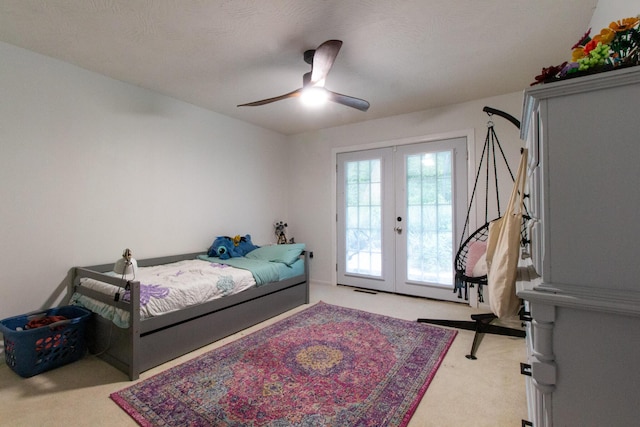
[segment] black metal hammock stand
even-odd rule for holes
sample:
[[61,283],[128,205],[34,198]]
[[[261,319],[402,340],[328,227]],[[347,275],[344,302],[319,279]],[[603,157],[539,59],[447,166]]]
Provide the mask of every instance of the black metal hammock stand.
[[[513,181],[515,180],[499,141],[495,132],[491,116],[495,114],[507,119],[520,129],[520,122],[512,116],[504,112],[486,106],[482,110],[489,115],[488,129],[468,208],[459,248],[454,261],[455,275],[455,281],[454,292],[458,292],[458,297],[468,300],[468,289],[477,285],[479,302],[483,302],[483,287],[488,284],[486,273],[476,275],[470,270],[468,262],[477,255],[471,253],[474,247],[483,247],[488,239],[490,222],[488,216],[490,181],[494,182],[498,219],[501,215],[498,181],[497,153],[499,153]],[[492,313],[471,315],[471,321],[465,321],[430,319],[418,319],[418,322],[434,324],[468,330],[475,330],[475,335],[470,354],[465,357],[472,359],[477,359],[475,355],[484,333],[521,337],[525,336],[525,331],[491,324],[497,317]],[[484,224],[465,239],[468,230],[471,211],[475,197],[480,176],[484,169],[485,175],[485,197]],[[526,223],[529,217],[526,205],[522,229],[521,245],[527,245],[528,243]]]

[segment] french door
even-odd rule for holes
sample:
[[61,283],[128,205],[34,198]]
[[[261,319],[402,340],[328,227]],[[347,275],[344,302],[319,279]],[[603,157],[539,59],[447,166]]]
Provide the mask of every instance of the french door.
[[453,262],[466,214],[467,192],[466,137],[338,154],[337,159],[337,222],[338,238],[337,253],[338,283],[363,288],[454,301],[460,301],[454,293],[454,269]]

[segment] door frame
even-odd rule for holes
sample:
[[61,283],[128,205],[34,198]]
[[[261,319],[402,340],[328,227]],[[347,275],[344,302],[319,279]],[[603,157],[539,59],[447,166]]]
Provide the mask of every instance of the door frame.
[[[403,138],[391,140],[386,140],[364,144],[348,146],[338,147],[333,148],[331,152],[332,158],[332,166],[334,173],[332,173],[332,184],[331,188],[332,194],[331,200],[332,226],[331,253],[333,269],[332,270],[332,283],[335,287],[337,283],[337,242],[338,238],[337,233],[337,169],[338,165],[337,160],[337,154],[342,153],[412,144],[433,142],[442,140],[462,137],[466,138],[468,158],[466,163],[467,165],[468,176],[472,176],[476,166],[475,139],[475,130],[472,128],[442,133]],[[473,211],[473,215],[470,215],[468,230],[475,230],[477,227],[477,211],[477,206]],[[470,289],[468,302],[470,306],[477,306],[476,287]],[[468,180],[467,190],[469,198],[472,193],[473,189],[473,184],[472,180]]]

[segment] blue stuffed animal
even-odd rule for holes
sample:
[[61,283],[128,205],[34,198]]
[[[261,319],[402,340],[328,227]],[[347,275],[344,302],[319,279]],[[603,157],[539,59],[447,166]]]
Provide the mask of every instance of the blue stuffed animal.
[[207,256],[212,257],[218,257],[223,260],[228,259],[234,255],[235,250],[235,246],[232,239],[227,236],[217,236],[208,250]]
[[251,236],[248,234],[244,236],[237,235],[233,238],[226,236],[219,236],[214,240],[207,253],[208,257],[217,257],[223,260],[233,257],[241,257],[258,247],[251,242]]
[[253,250],[258,248],[259,246],[253,244],[251,240],[251,236],[247,233],[244,237],[236,236],[233,241],[236,242],[236,251],[239,255],[237,256],[244,256]]

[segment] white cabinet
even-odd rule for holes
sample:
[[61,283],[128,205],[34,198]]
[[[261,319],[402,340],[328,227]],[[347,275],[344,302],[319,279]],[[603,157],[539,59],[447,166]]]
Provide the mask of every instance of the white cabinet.
[[533,319],[528,328],[532,333],[527,341],[532,377],[528,381],[528,396],[533,426],[615,426],[638,425],[640,418],[640,369],[637,362],[640,352],[640,66],[536,86],[525,91],[521,133],[530,152],[529,175],[530,208],[536,222],[531,234],[534,263],[541,276],[541,283],[519,291],[518,295],[526,301]]

